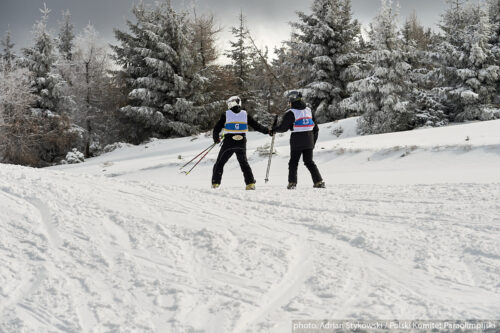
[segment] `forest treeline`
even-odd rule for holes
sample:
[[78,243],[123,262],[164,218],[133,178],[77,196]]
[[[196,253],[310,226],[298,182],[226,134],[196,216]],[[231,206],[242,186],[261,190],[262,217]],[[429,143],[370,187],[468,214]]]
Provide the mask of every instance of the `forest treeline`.
[[[438,31],[422,26],[416,14],[409,15],[401,25],[392,0],[382,0],[379,12],[367,28],[363,28],[353,15],[350,0],[313,0],[309,13],[297,12],[290,38],[272,50],[256,47],[243,12],[235,22],[228,50],[217,49],[217,38],[222,29],[213,14],[190,13],[176,10],[165,0],[149,7],[141,3],[133,7],[133,19],[127,22],[128,29],[115,31],[116,41],[111,45],[105,44],[92,24],[76,33],[70,11],[64,11],[56,34],[48,28],[50,9],[42,8],[40,20],[34,24],[32,44],[17,54],[11,32],[7,31],[1,42],[0,59],[0,158],[2,162],[41,167],[72,160],[81,152],[86,157],[99,155],[107,145],[117,142],[140,143],[150,139],[187,136],[211,129],[225,107],[224,101],[230,96],[239,95],[246,109],[259,121],[268,125],[273,116],[286,110],[286,90],[300,89],[320,124],[358,115],[361,134],[381,133],[408,130],[424,126],[441,126],[454,122],[500,119],[499,101],[500,87],[500,0],[473,1],[447,0],[447,10],[442,13]],[[222,65],[216,60],[226,56],[230,64]]]

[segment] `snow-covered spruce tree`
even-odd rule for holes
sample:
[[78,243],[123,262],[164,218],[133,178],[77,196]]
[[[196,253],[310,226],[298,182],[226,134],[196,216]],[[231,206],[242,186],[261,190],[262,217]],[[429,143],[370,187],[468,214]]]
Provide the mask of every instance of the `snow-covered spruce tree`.
[[115,30],[116,37],[120,42],[121,46],[113,46],[116,61],[123,67],[122,73],[125,77],[130,90],[128,105],[119,110],[135,129],[129,140],[139,142],[150,137],[186,136],[197,132],[206,115],[199,92],[199,87],[206,84],[206,78],[196,71],[195,62],[189,49],[191,33],[185,14],[176,12],[171,6],[169,2],[160,2],[153,8],[147,8],[141,4],[134,7],[133,12],[136,18],[136,23],[127,22],[131,33]]
[[29,48],[23,49],[24,58],[23,62],[31,72],[33,77],[32,86],[34,93],[37,97],[34,107],[39,112],[54,114],[58,112],[58,104],[60,100],[60,92],[64,83],[61,77],[53,71],[56,58],[54,51],[54,43],[52,37],[47,29],[47,22],[50,11],[45,7],[42,11],[42,19],[36,23],[33,30],[34,40],[34,45]]
[[445,112],[445,108],[439,101],[433,90],[435,83],[434,77],[436,70],[433,62],[430,56],[436,39],[430,28],[426,30],[419,22],[415,12],[406,20],[402,30],[403,50],[406,54],[406,58],[412,69],[408,79],[412,81],[412,85],[409,97],[415,109],[414,122],[415,127],[426,126],[441,126],[447,123]]
[[414,120],[414,109],[409,100],[409,95],[411,84],[408,79],[411,71],[411,66],[406,62],[406,58],[401,46],[401,41],[398,37],[398,30],[396,22],[397,15],[392,8],[392,0],[382,0],[380,11],[373,24],[370,36],[371,49],[366,55],[366,61],[372,66],[366,73],[365,78],[350,83],[348,87],[352,93],[351,97],[343,101],[343,106],[352,112],[363,113],[360,123],[360,131],[365,134],[391,132],[412,129]]
[[[59,24],[59,32],[55,42],[58,50],[57,58],[55,64],[57,71],[67,83],[70,89],[73,86],[74,80],[73,76],[75,69],[72,63],[74,40],[75,36],[73,31],[74,29],[71,19],[71,15],[68,9],[67,11],[62,11],[62,20]],[[68,113],[73,113],[76,106],[69,91],[62,91],[62,94],[67,97],[67,104],[64,108],[68,109]]]
[[31,87],[32,91],[35,96],[35,100],[32,106],[32,113],[42,119],[43,129],[44,135],[40,137],[39,144],[39,156],[42,162],[53,163],[57,159],[65,154],[69,150],[74,136],[69,131],[69,123],[65,113],[61,106],[64,99],[61,93],[65,85],[64,81],[59,74],[56,73],[54,65],[56,58],[54,51],[54,43],[51,35],[47,29],[47,22],[50,11],[46,6],[41,10],[42,14],[42,19],[36,23],[33,30],[34,40],[34,45],[29,48],[23,49],[24,56],[21,62],[30,72],[31,80]]
[[8,70],[11,68],[16,57],[14,52],[13,49],[15,45],[12,41],[11,38],[11,33],[10,28],[6,33],[4,39],[2,39],[0,43],[3,49],[2,51],[1,58],[3,62],[3,66],[5,66],[5,69]]
[[495,101],[499,71],[499,67],[493,54],[491,45],[489,41],[491,37],[491,26],[487,12],[480,4],[470,3],[463,4],[460,0],[449,0],[450,7],[445,13],[442,18],[441,28],[444,33],[444,38],[437,51],[439,58],[440,65],[441,84],[438,90],[442,99],[448,110],[448,116],[451,121],[460,121],[489,118],[488,113],[482,111]]
[[303,74],[300,84],[304,87],[303,91],[306,98],[311,104],[316,113],[316,118],[319,123],[344,118],[350,115],[338,104],[349,96],[347,85],[352,79],[349,69],[358,59],[356,48],[356,40],[360,33],[360,27],[358,22],[352,18],[351,0],[314,0],[312,7],[312,14],[308,15],[298,11],[300,21],[291,24],[297,30],[292,39],[291,48],[297,51],[297,67]]
[[[232,27],[232,32],[234,40],[230,41],[230,48],[223,54],[231,60],[231,64],[227,65],[233,74],[229,88],[226,93],[226,98],[233,95],[238,95],[242,100],[243,107],[254,117],[260,121],[266,121],[271,117],[267,112],[266,96],[269,85],[268,72],[265,64],[267,53],[256,49],[250,42],[249,33],[245,23],[245,17],[241,11],[238,20],[238,26]],[[264,60],[260,58],[259,51],[264,58]]]
[[230,41],[230,49],[225,51],[224,55],[230,59],[231,63],[230,67],[234,75],[235,81],[235,89],[228,93],[228,95],[239,95],[242,99],[244,103],[247,101],[249,89],[249,79],[251,70],[252,50],[250,45],[248,45],[247,36],[248,32],[245,26],[245,18],[242,11],[239,16],[239,25],[232,28],[232,33],[235,41]]
[[39,158],[36,149],[38,137],[38,124],[39,118],[32,115],[30,109],[35,97],[31,92],[31,85],[29,73],[26,68],[20,68],[13,65],[0,67],[0,162],[25,165],[38,166]]
[[47,161],[43,159],[45,153],[47,148],[57,148],[60,143],[64,140],[64,132],[62,137],[59,137],[58,124],[50,121],[33,113],[31,108],[36,98],[32,91],[31,73],[26,69],[14,64],[8,68],[0,68],[0,162],[24,165],[35,167],[47,166]]
[[[496,64],[500,64],[500,0],[487,0],[488,6],[489,19],[491,26],[491,35],[489,41],[491,45],[491,50],[496,60]],[[497,108],[500,108],[500,74],[496,84],[496,99],[495,104]]]
[[63,20],[60,24],[60,29],[57,42],[57,46],[60,54],[64,59],[70,61],[72,58],[73,41],[75,37],[74,32],[73,33],[74,28],[71,19],[71,14],[69,10],[67,10],[62,12]]

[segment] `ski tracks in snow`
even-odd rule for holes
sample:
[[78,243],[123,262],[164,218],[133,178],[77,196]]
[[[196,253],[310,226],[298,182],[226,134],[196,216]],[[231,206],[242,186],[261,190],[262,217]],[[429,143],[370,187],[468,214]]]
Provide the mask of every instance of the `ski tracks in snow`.
[[456,318],[499,317],[500,250],[497,239],[500,233],[500,189],[498,185],[449,185],[401,186],[345,185],[325,190],[300,189],[292,191],[269,187],[251,191],[228,188],[216,190],[156,185],[149,183],[88,176],[72,177],[68,174],[6,166],[0,170],[0,232],[0,305],[0,331],[25,330],[77,331],[214,332],[290,332],[292,319]]

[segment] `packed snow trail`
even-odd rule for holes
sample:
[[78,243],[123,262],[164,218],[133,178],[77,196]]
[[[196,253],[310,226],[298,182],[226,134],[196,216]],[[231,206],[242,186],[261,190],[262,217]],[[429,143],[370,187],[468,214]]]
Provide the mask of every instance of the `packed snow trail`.
[[211,189],[160,185],[95,176],[74,176],[67,173],[2,165],[0,169],[0,319],[0,332],[35,331],[256,332],[290,332],[292,319],[457,318],[500,318],[500,186],[496,184],[460,184],[393,186],[369,185],[336,185],[324,190],[304,189],[288,192],[280,187],[262,187],[257,191],[244,191],[240,188]]
[[270,137],[249,132],[248,157],[257,179],[257,191],[245,191],[241,172],[234,158],[227,164],[220,190],[210,190],[210,176],[216,153],[209,156],[187,177],[179,173],[179,167],[212,143],[209,135],[151,142],[145,145],[122,148],[80,164],[40,170],[0,164],[0,332],[105,332],[122,331],[159,332],[290,332],[292,319],[468,319],[473,318],[500,319],[500,145],[500,120],[434,129],[361,137],[356,135],[356,118],[322,125],[314,157],[329,188],[315,191],[303,164],[299,166],[299,184],[296,191],[285,191],[289,149],[287,135],[277,137],[269,184],[263,184],[268,157],[258,155],[257,148],[269,143]]

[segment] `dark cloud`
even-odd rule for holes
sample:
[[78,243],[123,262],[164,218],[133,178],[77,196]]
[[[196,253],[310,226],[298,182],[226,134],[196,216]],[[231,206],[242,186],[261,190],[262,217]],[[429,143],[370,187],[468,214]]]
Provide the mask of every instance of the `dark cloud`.
[[[114,43],[113,28],[125,28],[125,22],[127,18],[131,18],[130,10],[133,6],[134,0],[0,0],[0,31],[2,35],[10,26],[14,39],[18,47],[24,47],[29,45],[31,41],[31,36],[30,32],[35,21],[40,18],[39,8],[43,7],[44,1],[52,11],[50,17],[50,27],[56,32],[61,15],[61,11],[67,9],[71,11],[77,32],[91,22],[107,42]],[[198,12],[212,12],[224,30],[219,39],[222,48],[227,47],[227,41],[231,38],[230,27],[239,23],[237,19],[241,9],[246,17],[248,26],[259,46],[268,45],[271,49],[289,36],[290,28],[288,22],[296,20],[296,11],[309,12],[312,1],[296,0],[201,0],[197,1],[179,0],[171,0],[174,8],[189,10],[195,1]],[[445,0],[400,0],[401,23],[414,9],[423,24],[434,28],[439,21],[440,15],[446,7]],[[376,0],[352,0],[354,16],[364,24],[369,23],[377,13],[380,2]]]

